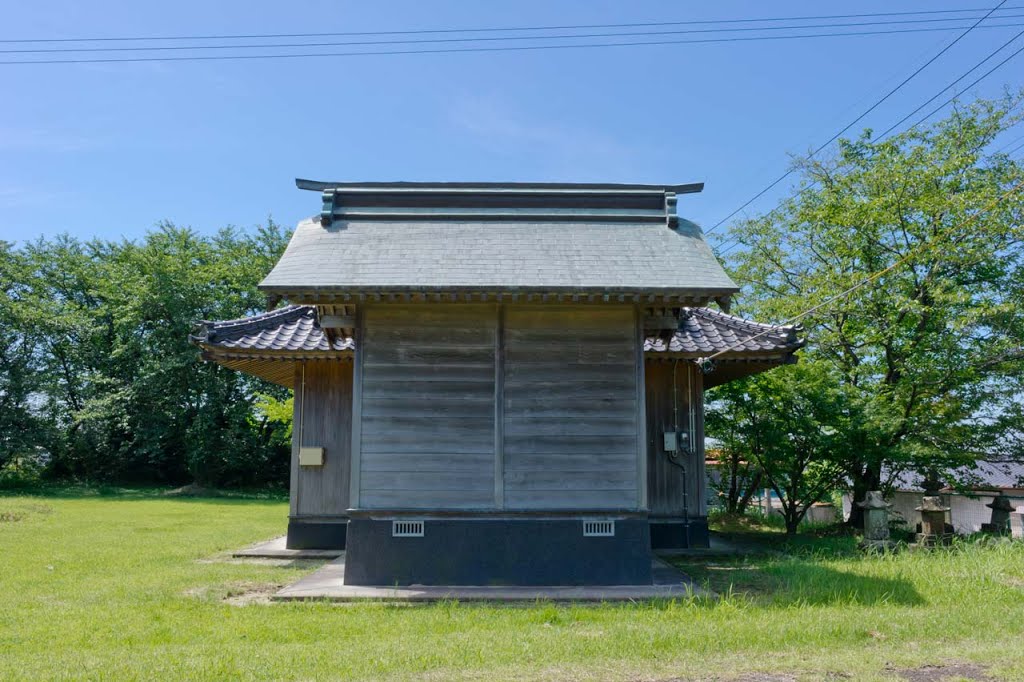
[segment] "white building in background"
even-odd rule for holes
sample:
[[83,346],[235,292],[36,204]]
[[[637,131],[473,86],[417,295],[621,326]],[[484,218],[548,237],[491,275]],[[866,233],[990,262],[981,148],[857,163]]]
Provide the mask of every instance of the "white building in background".
[[[991,510],[987,506],[999,493],[1010,497],[1014,507],[1024,507],[1024,463],[996,462],[978,460],[973,468],[960,471],[962,478],[972,482],[966,490],[958,490],[948,486],[939,491],[943,505],[951,509],[947,514],[948,521],[954,528],[956,533],[965,535],[981,531],[981,525],[990,522]],[[896,517],[902,519],[905,525],[912,530],[921,522],[920,515],[915,508],[921,505],[923,477],[917,474],[907,473],[897,478],[894,492],[886,499],[893,505],[891,510]],[[851,507],[851,495],[847,492],[843,497],[843,516],[848,519]]]

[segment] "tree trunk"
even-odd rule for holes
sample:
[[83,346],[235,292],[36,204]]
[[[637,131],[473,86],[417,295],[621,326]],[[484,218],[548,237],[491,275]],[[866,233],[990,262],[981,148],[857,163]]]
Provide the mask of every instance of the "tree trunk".
[[761,483],[763,475],[763,471],[758,471],[754,476],[744,492],[737,505],[737,511],[741,514],[745,514],[749,506],[755,492],[759,487]]
[[729,465],[728,471],[729,481],[729,486],[726,501],[726,511],[731,514],[735,514],[739,511],[738,506],[739,492],[738,488],[739,458],[735,455],[730,455],[728,459]]
[[863,528],[864,522],[863,510],[856,504],[865,499],[867,492],[876,490],[880,487],[881,479],[881,466],[872,464],[858,470],[852,478],[852,500],[850,517],[847,521],[848,526],[858,529]]

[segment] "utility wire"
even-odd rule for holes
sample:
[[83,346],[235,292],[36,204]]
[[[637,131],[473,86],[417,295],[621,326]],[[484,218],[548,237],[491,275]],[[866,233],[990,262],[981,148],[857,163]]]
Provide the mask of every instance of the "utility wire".
[[[905,116],[887,129],[876,138],[880,141],[922,109],[965,78],[1023,35],[1024,31],[1020,31],[972,67]],[[1018,50],[983,76],[964,89],[969,88],[1014,57],[1021,50]],[[907,130],[914,129],[921,121],[913,126]],[[941,106],[950,103],[948,101]]]
[[[279,48],[293,48],[411,44],[461,43],[504,41],[555,40],[586,38],[655,36],[667,35],[751,32],[816,29],[823,28],[843,28],[866,27],[902,24],[920,24],[955,21],[962,21],[961,17],[937,19],[909,19],[881,21],[834,23],[759,27],[688,29],[657,31],[646,31],[507,36],[377,40],[369,41],[280,43],[158,46],[29,48],[0,49],[0,54],[79,53],[84,52],[131,52]],[[1024,14],[1000,15],[999,20],[1023,18]],[[944,30],[957,30],[963,26],[947,26]],[[992,27],[1007,26],[1003,24]]]
[[[828,146],[837,139],[845,132],[874,110],[959,42],[975,28],[1005,4],[1006,0],[1002,0],[941,50],[873,104],[856,118],[840,130],[824,143],[811,152],[809,159]],[[791,168],[784,173],[709,229],[706,234],[712,233],[727,221],[769,191],[779,184],[793,173],[795,169]]]
[[1024,142],[1019,142],[1021,143],[1017,145],[1012,149],[1005,153],[1009,156],[1024,148]]
[[953,95],[940,105],[932,110],[927,114],[911,126],[908,130],[912,130],[920,125],[936,113],[957,99],[963,92],[968,90],[976,85],[1021,53],[1024,52],[1024,45],[1016,50],[1000,62],[973,81],[960,92]]
[[[932,97],[905,116],[879,136],[876,141],[880,141],[886,136],[916,113],[973,72],[1024,34],[1022,30],[973,66],[959,77],[940,90]],[[959,93],[955,94],[909,127],[903,132],[908,132],[916,128],[929,118],[946,106],[957,99],[963,92],[973,87],[996,71],[1022,52],[1024,52],[1024,46],[1022,46],[986,72],[973,81]],[[722,243],[719,247],[718,257],[723,257],[740,245],[736,239]],[[998,149],[996,153],[1022,138],[1018,138]],[[728,244],[728,248],[722,249]]]
[[[44,59],[40,60],[0,60],[0,65],[117,63],[253,60],[400,55],[471,53],[512,52],[619,47],[725,43],[759,41],[770,41],[815,38],[828,38],[854,36],[901,34],[957,30],[962,27],[935,28],[898,29],[851,32],[836,32],[782,36],[761,36],[714,38],[679,40],[579,43],[556,45],[541,45],[394,50],[276,54],[212,55],[194,55],[174,57],[81,58]],[[989,28],[1019,27],[1024,24],[1003,24],[984,27]]]
[[[787,21],[809,21],[814,20],[952,14],[983,12],[985,8],[955,9],[868,13],[736,19],[669,21],[596,24],[558,25],[515,27],[495,27],[372,31],[325,32],[254,34],[230,34],[163,36],[123,36],[107,37],[0,39],[0,43],[53,43],[76,42],[133,41],[221,40],[242,39],[320,37],[395,35],[529,31],[556,30],[577,30],[607,28],[624,28],[687,25],[730,24]],[[1006,7],[1005,11],[1024,8],[1020,6]],[[958,17],[967,21],[973,17]]]
[[885,275],[908,261],[916,252],[936,245],[939,239],[956,228],[966,228],[975,222],[988,211],[994,208],[1024,187],[1024,180],[1012,187],[985,206],[971,215],[966,221],[950,226],[936,234],[934,239],[929,242],[921,242],[909,250],[905,254],[888,266],[871,274],[851,286],[787,320],[780,325],[776,325],[744,340],[738,341],[723,349],[705,358],[698,359],[698,363],[709,361],[723,354],[740,347],[749,342],[777,331],[779,327],[785,327],[793,324],[821,309],[847,296]]

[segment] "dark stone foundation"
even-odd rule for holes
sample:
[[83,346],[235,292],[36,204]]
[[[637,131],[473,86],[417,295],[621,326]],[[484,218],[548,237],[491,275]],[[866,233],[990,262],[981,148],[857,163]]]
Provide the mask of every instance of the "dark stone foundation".
[[333,520],[313,520],[297,518],[290,518],[287,533],[286,548],[291,549],[335,549],[344,550],[346,546],[348,520],[343,519]]
[[349,521],[344,581],[348,585],[513,585],[536,586],[609,585],[648,585],[652,583],[649,524],[645,517],[616,519],[614,537],[584,537],[582,519],[458,518],[425,519],[424,537],[392,537],[392,518],[376,517],[372,518],[353,518]]
[[650,524],[651,547],[656,550],[665,549],[704,549],[709,548],[710,539],[707,518],[699,518],[663,520],[651,519]]

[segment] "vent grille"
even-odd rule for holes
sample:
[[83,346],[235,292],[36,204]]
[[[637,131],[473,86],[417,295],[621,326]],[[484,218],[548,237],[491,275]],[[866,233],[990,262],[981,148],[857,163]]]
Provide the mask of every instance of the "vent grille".
[[615,535],[615,522],[612,520],[583,520],[583,537],[610,537]]
[[392,537],[423,537],[425,523],[421,520],[393,520]]

